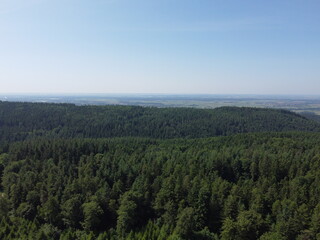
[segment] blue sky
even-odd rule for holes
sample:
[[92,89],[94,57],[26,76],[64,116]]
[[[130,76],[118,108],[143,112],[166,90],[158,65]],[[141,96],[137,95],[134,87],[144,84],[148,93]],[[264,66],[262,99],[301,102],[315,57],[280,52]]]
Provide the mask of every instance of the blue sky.
[[0,0],[0,93],[123,93],[238,94],[320,94],[320,0],[240,0],[91,0]]

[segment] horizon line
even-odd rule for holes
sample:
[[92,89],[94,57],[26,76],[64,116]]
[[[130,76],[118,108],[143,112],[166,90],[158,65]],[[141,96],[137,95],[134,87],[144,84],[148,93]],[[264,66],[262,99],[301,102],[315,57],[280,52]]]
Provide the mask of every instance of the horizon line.
[[53,92],[0,92],[0,95],[7,95],[26,96],[53,95],[65,96],[76,95],[83,95],[81,96],[90,95],[155,95],[153,96],[160,95],[166,95],[170,96],[174,95],[183,96],[189,96],[187,95],[193,96],[197,95],[198,96],[232,96],[236,95],[241,96],[319,96],[320,98],[320,94],[316,94],[296,93],[165,93],[161,92],[157,93],[141,92],[113,92],[115,93],[107,92]]

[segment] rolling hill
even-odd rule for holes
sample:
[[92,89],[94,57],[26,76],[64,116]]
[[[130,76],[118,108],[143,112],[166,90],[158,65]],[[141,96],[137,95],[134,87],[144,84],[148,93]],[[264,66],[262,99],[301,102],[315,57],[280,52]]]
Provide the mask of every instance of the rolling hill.
[[310,131],[316,132],[320,131],[320,123],[286,110],[256,108],[236,107],[224,107],[213,109],[171,108],[140,107],[134,106],[79,106],[67,104],[30,103],[8,102],[0,102],[0,140],[12,142],[42,136],[53,138],[77,138],[81,137],[94,138],[117,137],[146,137],[162,139],[179,138],[196,138],[231,135],[239,133],[256,132]]

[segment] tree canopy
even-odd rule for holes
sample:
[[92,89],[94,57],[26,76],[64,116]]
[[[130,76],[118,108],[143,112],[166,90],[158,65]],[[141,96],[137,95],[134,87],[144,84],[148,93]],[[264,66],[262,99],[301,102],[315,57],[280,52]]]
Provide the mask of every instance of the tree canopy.
[[[215,110],[165,109],[115,106],[101,107],[78,107],[73,105],[35,104],[13,103],[11,112],[2,110],[0,130],[6,134],[1,137],[4,144],[0,152],[0,239],[117,239],[156,240],[175,239],[190,240],[197,239],[218,240],[235,239],[239,240],[258,239],[264,240],[279,239],[308,239],[320,239],[320,133],[307,131],[317,130],[317,124],[293,113],[278,110],[243,108],[223,108]],[[107,138],[96,129],[109,121],[113,123],[113,134]],[[227,136],[203,137],[212,132],[211,126],[225,126],[220,133]],[[163,121],[170,121],[170,117],[175,132],[155,127]],[[64,111],[70,114],[68,121],[61,115],[58,111]],[[131,133],[133,123],[139,126],[135,135]],[[182,135],[183,131],[193,133],[192,128],[205,130],[195,130],[194,135]],[[259,132],[253,130],[260,125],[267,127]],[[287,119],[283,126],[279,125],[278,119]],[[27,130],[16,139],[8,137],[20,133]],[[278,131],[268,130],[267,126],[275,126]],[[195,122],[202,121],[203,125],[195,126]],[[79,128],[77,134],[73,134],[74,128]],[[18,111],[17,107],[30,109]],[[237,133],[236,129],[247,129]],[[186,128],[182,127],[185,118]],[[113,118],[103,117],[110,114]],[[53,115],[54,109],[59,113]],[[135,115],[131,119],[129,113]],[[287,129],[300,132],[285,131]]]

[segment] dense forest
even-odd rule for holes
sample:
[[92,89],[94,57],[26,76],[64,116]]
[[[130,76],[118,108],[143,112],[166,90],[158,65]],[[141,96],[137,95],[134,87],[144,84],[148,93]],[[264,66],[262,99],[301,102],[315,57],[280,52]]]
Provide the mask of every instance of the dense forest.
[[309,119],[313,119],[312,120],[320,122],[320,115],[316,114],[315,112],[305,111],[300,113],[299,114]]
[[210,240],[316,240],[320,238],[320,136],[318,123],[296,114],[281,110],[227,107],[211,110],[189,109],[164,109],[120,106],[79,106],[63,104],[2,103],[0,105],[0,126],[2,146],[0,153],[0,239],[8,239],[115,240],[191,240],[195,239]]
[[254,108],[223,107],[214,109],[170,108],[164,108],[129,106],[78,106],[70,104],[27,103],[5,102],[0,102],[0,141],[15,141],[29,139],[38,136],[45,136],[49,138],[76,138],[132,137],[145,137],[166,139],[173,138],[194,138],[231,135],[236,133],[255,132],[304,131],[320,131],[320,123],[286,110]]

